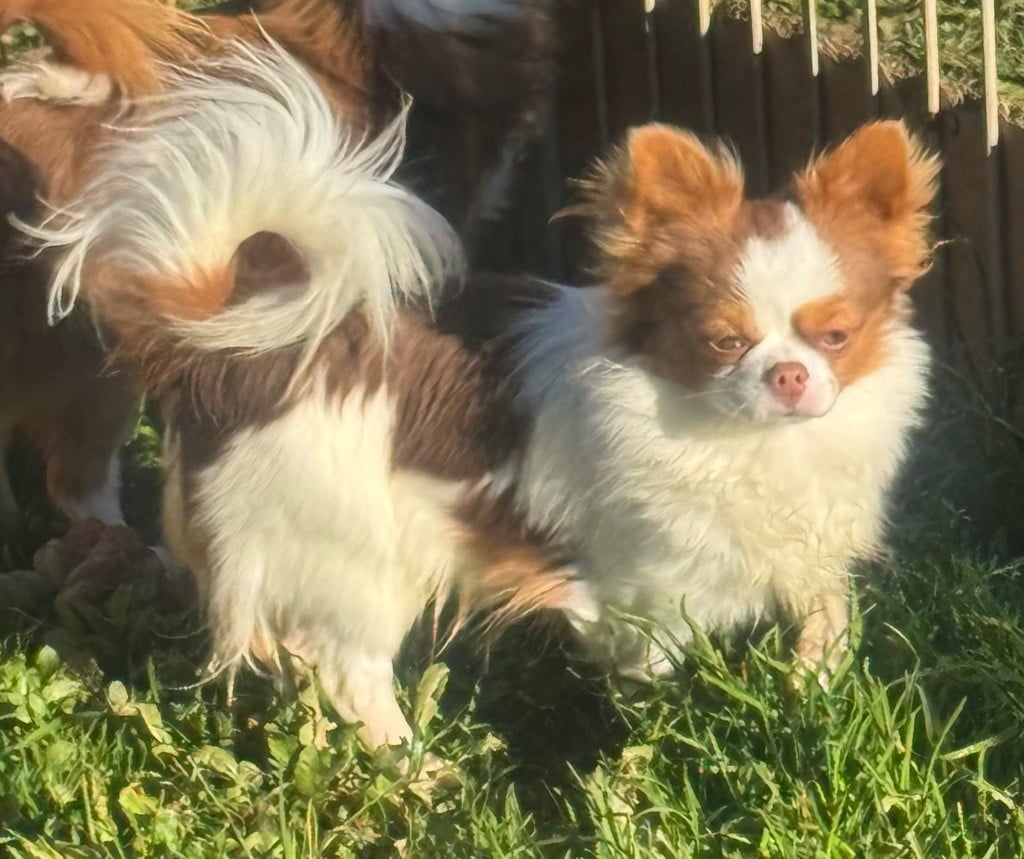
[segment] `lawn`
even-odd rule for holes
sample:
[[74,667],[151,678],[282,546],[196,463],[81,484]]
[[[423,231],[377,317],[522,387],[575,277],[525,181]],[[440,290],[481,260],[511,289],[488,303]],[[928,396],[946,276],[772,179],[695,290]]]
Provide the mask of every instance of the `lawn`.
[[[646,857],[653,856],[1019,856],[1024,854],[1024,562],[1019,510],[1024,487],[1024,452],[1019,435],[989,414],[967,384],[943,372],[933,414],[893,510],[893,555],[864,569],[860,582],[859,648],[828,691],[798,683],[788,664],[789,633],[784,627],[761,628],[738,640],[697,641],[675,678],[626,697],[577,657],[556,626],[525,628],[489,648],[461,641],[431,665],[429,642],[419,640],[401,674],[418,734],[412,765],[428,750],[451,762],[451,773],[437,781],[401,775],[399,754],[368,755],[348,728],[336,726],[309,684],[277,692],[268,679],[245,675],[230,707],[222,685],[195,686],[206,642],[194,611],[158,612],[146,584],[121,586],[104,605],[71,605],[40,620],[7,611],[0,655],[0,842],[11,857],[178,856]],[[129,451],[129,505],[152,511],[155,439],[145,424]],[[7,549],[7,566],[24,565],[26,544]]]
[[[556,625],[525,627],[487,648],[470,638],[458,641],[434,662],[428,633],[414,641],[400,673],[418,737],[412,752],[412,771],[428,750],[451,763],[445,779],[404,775],[402,753],[367,754],[348,727],[336,725],[311,684],[279,690],[266,678],[244,675],[229,706],[223,685],[196,684],[208,641],[193,607],[169,610],[146,580],[122,586],[102,604],[74,603],[32,614],[0,607],[0,856],[25,857],[181,856],[186,857],[536,857],[828,856],[1021,857],[1024,847],[1024,434],[991,414],[969,384],[943,369],[931,415],[893,507],[892,554],[860,571],[857,646],[828,691],[800,682],[790,670],[791,629],[768,626],[733,639],[697,640],[674,678],[627,696],[573,653],[572,643]],[[126,454],[127,504],[132,521],[150,541],[157,539],[158,441],[144,418]],[[975,81],[973,45],[981,24],[972,4],[940,3],[946,43],[969,46],[945,53],[948,80]],[[1024,79],[1019,19],[1022,0],[1004,0],[1000,8],[1007,105]],[[26,532],[0,547],[0,571],[30,568],[33,550],[58,526],[34,503]],[[917,2],[880,4],[883,24],[893,36],[882,49],[915,61]],[[859,4],[832,0],[822,6],[823,30]],[[796,0],[768,2],[769,22],[778,27]],[[25,576],[0,574],[0,595],[18,589]],[[948,63],[967,63],[961,79]]]

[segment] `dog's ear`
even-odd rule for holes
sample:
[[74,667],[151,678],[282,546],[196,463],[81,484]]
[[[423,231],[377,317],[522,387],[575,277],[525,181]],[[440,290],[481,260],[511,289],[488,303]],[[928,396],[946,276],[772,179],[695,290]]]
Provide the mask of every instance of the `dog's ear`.
[[875,252],[889,264],[892,284],[905,289],[928,268],[931,250],[929,231],[931,217],[929,208],[936,194],[940,164],[899,121],[880,121],[865,125],[833,150],[812,163],[796,182],[797,195],[806,213],[818,227],[834,235],[851,237],[861,234],[871,237]]
[[721,239],[731,234],[744,202],[744,184],[741,167],[733,154],[724,146],[705,146],[695,135],[666,125],[650,124],[631,131],[624,145],[609,159],[597,165],[590,177],[582,182],[583,201],[566,212],[591,218],[593,239],[599,256],[598,272],[619,295],[629,294],[651,282],[659,270],[671,264],[693,270],[706,269],[720,249]]
[[618,205],[632,229],[642,231],[653,221],[665,218],[706,223],[709,218],[718,224],[733,219],[742,204],[744,183],[739,163],[725,147],[706,147],[691,133],[660,124],[652,124],[633,130],[629,135],[624,153],[619,156],[625,158],[625,181],[620,184]]
[[261,230],[244,240],[236,249],[233,259],[234,284],[230,296],[231,303],[239,303],[260,293],[275,290],[305,287],[310,281],[311,273],[307,259],[295,244],[279,233]]
[[811,165],[799,181],[805,197],[828,198],[835,207],[865,207],[884,221],[895,221],[928,207],[934,198],[939,164],[907,130],[903,123],[898,121],[880,121],[865,125],[838,146]]

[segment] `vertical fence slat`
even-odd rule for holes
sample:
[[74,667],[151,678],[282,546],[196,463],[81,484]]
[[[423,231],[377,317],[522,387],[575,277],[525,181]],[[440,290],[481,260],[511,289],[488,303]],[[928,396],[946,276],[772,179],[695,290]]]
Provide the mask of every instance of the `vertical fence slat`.
[[1001,163],[1003,181],[1001,237],[1005,256],[1005,282],[1007,286],[1005,297],[1008,341],[1011,345],[1008,364],[1008,417],[1019,426],[1024,419],[1024,346],[1021,342],[1021,336],[1024,332],[1024,241],[1020,241],[1024,233],[1024,129],[1014,125],[1004,124],[997,153]]
[[[942,244],[936,251],[932,268],[914,288],[912,293],[918,322],[934,348],[947,358],[952,345],[953,309],[950,256],[951,245]],[[903,118],[926,143],[931,151],[938,153],[943,151],[944,131],[940,122],[930,121],[926,108],[926,85],[922,77],[901,81],[897,86],[881,80],[877,102],[881,112],[885,117]],[[947,223],[945,199],[948,192],[943,177],[933,209],[935,216],[933,230],[936,238],[947,238],[951,232]]]
[[[760,63],[751,61],[749,45],[749,32],[743,23],[727,16],[720,16],[715,19],[711,29],[714,78],[714,95],[716,132],[730,139],[739,150],[746,172],[748,193],[759,195],[767,193],[768,179],[767,139],[764,100],[764,89]],[[738,93],[746,94],[747,98],[737,98]]]
[[989,150],[997,145],[999,136],[999,120],[998,84],[996,45],[995,0],[982,0],[984,79],[984,99],[987,134],[987,146]]
[[990,234],[991,189],[987,160],[983,157],[986,135],[984,117],[976,105],[945,111],[943,125],[945,205],[948,234],[952,241],[948,249],[951,303],[955,334],[965,350],[964,356],[979,381],[990,394],[988,371],[996,335],[994,321],[1002,314],[996,306],[998,302],[999,261],[991,258],[992,238]]
[[712,71],[708,39],[701,35],[699,14],[691,0],[659,0],[653,11],[659,98],[659,119],[688,127],[703,133],[711,133],[714,127]]
[[826,144],[838,143],[862,124],[878,116],[878,103],[865,84],[869,74],[867,57],[862,56],[838,62],[826,57],[821,60],[819,79],[821,95],[822,133]]
[[803,16],[805,36],[807,41],[807,53],[812,75],[816,78],[819,72],[819,56],[816,0],[803,0]]
[[613,141],[617,140],[628,127],[646,122],[653,116],[652,89],[648,76],[649,65],[647,53],[646,13],[644,0],[600,0],[604,69],[609,137]]
[[750,6],[751,42],[753,52],[755,56],[761,54],[763,50],[764,33],[763,30],[763,19],[762,0],[749,0]]
[[923,5],[926,63],[927,101],[929,114],[937,114],[940,108],[941,81],[940,74],[938,42],[938,25],[937,0],[923,0]]
[[698,8],[699,30],[701,36],[706,36],[710,30],[711,12],[711,0],[698,0],[697,4]]
[[879,53],[877,11],[877,0],[865,0],[863,14],[863,35],[866,57],[868,65],[868,82],[872,96],[877,96],[879,92]]
[[[580,177],[592,159],[606,148],[606,129],[603,116],[603,91],[599,88],[600,20],[595,0],[564,0],[558,19],[561,49],[556,118],[560,169],[563,182]],[[575,219],[567,219],[561,223],[563,243],[563,260],[560,267],[567,278],[574,281],[582,278],[585,259],[584,248],[579,222]],[[567,188],[563,185],[565,199],[570,195]]]
[[793,173],[804,166],[821,141],[818,81],[812,74],[807,62],[806,43],[801,37],[784,38],[768,32],[765,44],[766,96],[766,110],[770,151],[771,187],[776,188],[787,182]]
[[1008,335],[1014,339],[1024,333],[1024,239],[1024,148],[1024,130],[1018,126],[1006,124],[1002,130],[999,154],[1002,166],[1003,184],[1003,235],[1006,251],[1007,281],[1012,287],[1007,293]]

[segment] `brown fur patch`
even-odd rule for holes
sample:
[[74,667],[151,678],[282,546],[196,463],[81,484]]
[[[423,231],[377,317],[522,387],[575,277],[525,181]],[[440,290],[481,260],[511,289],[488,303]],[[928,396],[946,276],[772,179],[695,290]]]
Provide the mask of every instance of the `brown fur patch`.
[[[27,218],[35,206],[37,174],[26,158],[8,144],[0,143],[0,292],[0,436],[12,431],[26,437],[43,456],[50,499],[65,511],[69,502],[79,501],[96,491],[106,482],[109,459],[124,439],[137,406],[137,395],[129,376],[104,371],[104,355],[86,315],[79,312],[56,329],[46,325],[45,261],[20,261],[16,236],[7,225],[7,215],[14,213]],[[2,454],[7,438],[0,438],[0,469],[3,465]]]
[[[793,316],[793,327],[810,345],[814,346],[828,359],[834,374],[843,388],[878,369],[887,357],[885,332],[892,320],[891,302],[876,304],[866,300],[871,294],[863,293],[858,296],[839,294],[803,306]],[[849,339],[839,348],[829,348],[828,337],[833,332],[841,332]]]
[[130,98],[161,90],[160,61],[186,65],[193,61],[207,32],[197,19],[171,4],[149,0],[0,0],[0,29],[5,29],[15,20],[30,20],[44,32],[58,60],[94,74],[107,74],[124,94]]
[[[841,293],[799,309],[793,323],[803,337],[827,356],[840,383],[845,386],[874,371],[885,359],[885,331],[892,320],[908,314],[907,304],[900,297],[930,266],[929,207],[933,199],[939,164],[899,122],[887,121],[868,124],[814,163],[795,182],[796,198],[818,233],[837,253],[845,285]],[[829,349],[822,339],[831,331],[842,331],[849,337],[842,348]]]
[[48,494],[57,507],[66,510],[69,501],[80,501],[97,490],[106,482],[109,459],[125,439],[138,409],[138,393],[128,373],[109,371],[95,332],[85,314],[77,313],[54,329],[46,324],[45,270],[30,262],[21,266],[7,266],[0,279],[0,421],[31,442],[44,458]]
[[891,295],[893,291],[907,289],[930,266],[931,248],[929,230],[931,215],[928,209],[935,194],[939,163],[898,121],[880,121],[864,126],[836,148],[813,163],[795,183],[796,196],[805,213],[820,235],[838,252],[850,288]]
[[508,498],[490,496],[485,493],[472,493],[463,500],[457,513],[465,528],[464,537],[465,545],[474,562],[475,573],[462,582],[460,616],[487,612],[485,628],[489,633],[499,632],[514,623],[542,611],[562,608],[570,602],[573,574],[554,546],[544,536],[529,529]]
[[0,138],[26,155],[38,174],[38,194],[54,205],[64,204],[81,188],[89,173],[89,162],[97,146],[109,132],[102,124],[114,117],[112,107],[92,107],[68,106],[23,99],[10,103],[0,103]]

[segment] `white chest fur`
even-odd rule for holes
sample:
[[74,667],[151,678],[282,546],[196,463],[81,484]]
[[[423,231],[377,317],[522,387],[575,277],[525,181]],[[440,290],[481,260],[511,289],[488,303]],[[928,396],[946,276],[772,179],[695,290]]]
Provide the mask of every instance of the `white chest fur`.
[[764,424],[718,416],[701,407],[700,398],[633,366],[617,363],[598,348],[601,293],[564,293],[558,304],[533,318],[521,353],[525,403],[537,420],[525,461],[519,501],[534,524],[554,529],[576,555],[600,605],[657,621],[684,642],[690,633],[682,611],[703,628],[728,627],[782,607],[802,617],[819,594],[844,590],[850,561],[878,550],[884,526],[886,493],[904,455],[908,435],[924,402],[928,355],[923,342],[910,330],[893,331],[886,365],[842,393],[831,412],[820,418]]

